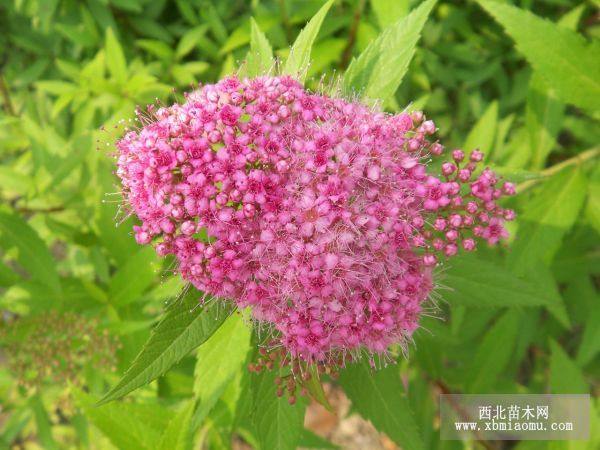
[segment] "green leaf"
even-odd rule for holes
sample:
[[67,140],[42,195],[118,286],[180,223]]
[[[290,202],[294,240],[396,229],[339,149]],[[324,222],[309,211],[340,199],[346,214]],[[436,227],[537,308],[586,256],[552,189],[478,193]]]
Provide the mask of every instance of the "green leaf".
[[415,47],[419,39],[421,31],[436,0],[427,0],[405,17],[383,31],[376,40],[372,41],[366,49],[349,66],[343,78],[343,88],[346,94],[360,93],[363,98],[385,100],[393,95],[401,83],[415,52]]
[[598,165],[595,170],[591,173],[587,191],[587,196],[586,217],[599,235],[600,233],[600,165]]
[[495,323],[484,336],[477,349],[477,351],[469,368],[467,378],[467,389],[469,393],[479,394],[488,392],[495,384],[497,378],[505,368],[513,354],[519,328],[520,311],[512,309],[504,313]]
[[264,371],[254,378],[252,388],[254,392],[252,417],[261,449],[266,450],[274,449],[281,450],[296,450],[303,428],[305,409],[305,404],[302,398],[298,398],[296,404],[290,405],[284,396],[278,398],[276,391],[275,378],[278,374],[276,370]]
[[314,399],[328,410],[328,411],[333,412],[333,409],[324,391],[319,375],[318,371],[315,365],[310,365],[309,367],[310,379],[304,382],[303,381],[303,385]]
[[556,304],[556,299],[546,294],[536,285],[528,281],[521,279],[505,268],[490,261],[479,259],[470,255],[462,255],[448,263],[449,267],[443,274],[440,282],[449,289],[440,292],[443,298],[453,305],[459,305],[483,307],[536,306]]
[[127,80],[127,67],[125,57],[122,48],[115,35],[111,27],[106,30],[106,62],[109,72],[115,79],[119,85],[124,85]]
[[157,277],[157,272],[160,267],[160,263],[156,255],[155,250],[151,247],[144,247],[127,260],[127,263],[118,270],[111,279],[109,285],[109,295],[111,303],[117,307],[122,307],[138,299]]
[[153,450],[160,438],[160,430],[164,429],[167,416],[166,411],[158,405],[140,405],[129,403],[115,403],[99,407],[94,404],[94,399],[88,394],[78,391],[73,394],[77,403],[83,410],[87,419],[93,424],[119,449],[138,450]]
[[60,282],[56,268],[56,264],[49,250],[33,228],[25,221],[20,217],[15,214],[0,211],[0,245],[5,249],[9,249],[15,246],[18,250],[18,261],[21,266],[27,270],[33,280],[38,281],[48,287],[55,294],[61,292]]
[[193,446],[192,437],[193,437],[193,433],[191,421],[194,410],[195,402],[192,400],[186,402],[177,414],[170,421],[161,438],[158,446],[158,450],[191,450]]
[[197,46],[199,42],[203,39],[207,31],[207,27],[208,26],[204,25],[193,28],[189,30],[183,35],[178,44],[175,52],[177,60],[181,59],[190,52],[193,48]]
[[529,134],[529,138],[532,158],[531,163],[532,169],[540,169],[544,167],[547,157],[555,145],[556,138],[562,126],[565,108],[563,103],[557,99],[554,91],[548,88],[546,84],[538,74],[534,74],[530,82],[529,90],[527,98],[526,117],[527,129]]
[[577,352],[576,360],[579,365],[584,366],[593,361],[600,351],[600,325],[600,307],[598,295],[594,295],[593,299],[594,303],[586,319],[580,345]]
[[556,394],[585,394],[589,393],[589,387],[583,376],[582,372],[558,343],[551,339],[550,344],[551,353],[550,360],[550,392]]
[[283,69],[283,73],[291,75],[303,81],[310,62],[311,49],[321,27],[323,21],[328,11],[333,3],[333,0],[328,0],[320,9],[308,23],[298,36],[291,49]]
[[469,133],[463,147],[467,152],[475,149],[479,149],[484,152],[488,160],[492,151],[495,138],[498,119],[498,101],[493,101],[488,107],[476,123]]
[[393,365],[373,371],[365,360],[347,367],[341,371],[339,382],[352,402],[353,408],[365,418],[371,421],[376,428],[384,433],[405,450],[420,450],[425,448],[416,423],[409,405],[400,376],[398,366]]
[[519,220],[519,230],[508,258],[508,265],[515,274],[522,275],[531,267],[541,259],[546,263],[550,262],[559,248],[564,236],[573,225],[583,204],[585,196],[586,180],[581,168],[575,167],[563,170],[549,179],[538,193],[532,197]]
[[[114,191],[114,179],[111,175],[112,166],[106,161],[101,161],[98,167],[98,188],[99,194],[93,201],[98,205],[95,212],[96,216],[94,223],[95,230],[103,247],[114,259],[119,267],[124,265],[130,257],[138,252],[140,247],[132,237],[130,231],[134,223],[131,219],[123,220],[119,215],[120,209],[116,203],[112,201],[106,201],[110,198],[105,193]],[[117,220],[121,223],[117,226],[116,224]]]
[[552,273],[548,267],[540,261],[539,263],[530,268],[527,272],[527,280],[535,284],[542,295],[550,300],[550,302],[547,306],[548,311],[554,316],[561,325],[567,329],[571,329],[571,323],[564,302]]
[[485,10],[497,20],[516,43],[517,48],[525,57],[539,75],[543,77],[550,87],[554,89],[559,97],[564,101],[592,111],[600,110],[600,46],[594,43],[590,44],[579,34],[511,5],[490,0],[477,0]]
[[40,442],[43,446],[44,449],[55,450],[59,448],[52,434],[52,426],[48,414],[39,393],[31,397],[29,401],[34,417],[37,429],[37,436]]
[[233,378],[243,365],[250,347],[250,328],[244,322],[241,314],[233,313],[221,326],[197,351],[197,360],[195,371],[194,392],[199,401],[197,417],[203,417],[208,414]]
[[168,308],[164,317],[153,331],[151,336],[120,381],[102,398],[99,404],[103,404],[121,397],[146,384],[164,374],[177,362],[195,348],[204,343],[221,325],[229,314],[218,299],[212,299],[207,306],[201,307],[198,302],[199,293],[191,287],[189,292],[180,300],[176,301]]
[[0,259],[0,287],[5,288],[10,286],[16,283],[20,280],[20,277],[9,267]]
[[404,17],[408,14],[411,2],[408,0],[371,0],[370,3],[381,29],[385,28]]
[[335,450],[339,448],[338,446],[332,443],[320,436],[306,429],[303,429],[300,436],[298,447],[305,449],[310,449],[329,450],[327,449]]
[[274,63],[272,49],[268,41],[267,37],[263,34],[255,20],[251,17],[250,21],[251,25],[250,50],[247,57],[247,64],[248,76],[252,77],[267,73],[272,67]]

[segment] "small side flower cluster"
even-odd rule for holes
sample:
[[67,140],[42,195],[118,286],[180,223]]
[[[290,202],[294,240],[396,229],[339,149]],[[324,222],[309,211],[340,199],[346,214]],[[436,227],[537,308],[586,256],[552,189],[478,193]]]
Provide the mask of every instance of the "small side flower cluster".
[[308,92],[291,76],[264,77],[250,79],[226,78],[213,85],[207,85],[187,95],[185,103],[137,114],[142,128],[127,133],[118,143],[118,171],[125,199],[142,223],[134,229],[139,244],[153,244],[160,255],[175,254],[181,275],[203,292],[233,300],[241,307],[251,306],[255,319],[273,325],[289,356],[308,362],[321,362],[364,349],[372,353],[383,353],[390,345],[405,342],[417,326],[422,304],[433,288],[433,269],[439,259],[454,256],[459,250],[474,251],[477,237],[493,245],[507,235],[502,223],[515,215],[497,204],[500,197],[514,193],[514,186],[500,181],[490,170],[477,171],[483,155],[475,150],[466,158],[461,150],[452,151],[453,162],[443,163],[441,177],[428,173],[428,160],[443,153],[443,145],[430,139],[437,127],[421,113],[390,115],[372,110],[359,103]]
[[52,311],[44,315],[20,318],[0,325],[0,340],[8,358],[8,366],[15,375],[18,384],[26,388],[40,387],[43,383],[49,381],[55,383],[63,384],[67,381],[79,385],[86,381],[82,378],[83,368],[112,370],[116,370],[116,353],[120,346],[119,342],[98,324],[97,320],[84,317],[71,312],[63,313]]

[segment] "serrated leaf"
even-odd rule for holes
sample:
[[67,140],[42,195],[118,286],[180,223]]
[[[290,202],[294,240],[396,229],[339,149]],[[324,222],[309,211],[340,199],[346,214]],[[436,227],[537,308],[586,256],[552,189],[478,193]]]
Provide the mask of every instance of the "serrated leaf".
[[558,343],[551,339],[550,344],[551,353],[550,360],[550,392],[556,394],[585,394],[589,393],[589,388],[587,383],[584,378],[580,368],[573,362],[569,356]]
[[274,63],[272,49],[267,38],[260,29],[254,18],[250,19],[251,26],[250,49],[247,58],[247,66],[248,76],[252,77],[267,73]]
[[197,360],[194,377],[194,392],[199,401],[197,417],[203,417],[207,415],[215,404],[235,375],[244,364],[250,345],[250,329],[244,322],[241,315],[234,313],[222,325],[197,351]]
[[466,151],[470,151],[475,149],[479,149],[485,153],[486,159],[489,159],[494,143],[498,121],[498,102],[493,100],[471,130],[468,135],[463,146]]
[[592,111],[600,110],[600,46],[594,43],[590,44],[579,34],[535,15],[529,12],[508,4],[490,0],[477,0],[485,10],[497,20],[516,43],[517,48],[534,68],[556,92],[559,97],[564,101]]
[[384,433],[405,450],[420,450],[425,448],[409,405],[400,376],[398,366],[393,365],[373,371],[365,360],[347,367],[340,372],[339,382],[351,401],[354,408],[363,418],[370,420],[378,430]]
[[106,53],[106,62],[109,72],[115,79],[119,85],[124,85],[127,79],[127,67],[125,57],[122,48],[115,35],[111,27],[106,30],[106,41],[105,45]]
[[460,305],[480,307],[540,306],[544,305],[549,306],[557,304],[555,298],[547,295],[534,284],[518,277],[512,272],[497,264],[469,255],[461,255],[448,263],[449,267],[443,274],[439,281],[449,289],[440,292],[442,296],[452,305]]
[[55,294],[60,292],[61,288],[55,262],[49,250],[45,244],[40,238],[37,233],[29,224],[16,214],[0,211],[0,245],[5,249],[9,249],[15,247],[18,249],[18,261],[21,266],[27,270],[33,280],[40,282],[50,289]]
[[328,0],[313,17],[306,26],[300,33],[296,39],[291,49],[283,69],[283,73],[298,77],[303,82],[307,68],[310,63],[310,58],[312,47],[327,13],[333,3],[333,0]]
[[158,450],[191,450],[193,446],[192,439],[193,432],[191,424],[192,415],[194,411],[195,401],[191,400],[185,403],[184,405],[170,421],[167,427],[162,435],[158,446]]
[[478,347],[473,360],[469,368],[467,378],[467,389],[469,393],[487,393],[489,389],[493,387],[497,378],[508,363],[513,353],[519,329],[520,312],[514,308],[504,313],[494,324],[484,336]]
[[298,398],[296,404],[290,405],[284,396],[278,397],[276,393],[275,377],[279,374],[274,370],[261,372],[258,376],[252,377],[253,402],[251,415],[261,450],[277,449],[282,450],[295,450],[298,445],[299,439],[303,429],[304,416],[306,407],[302,397]]
[[153,331],[151,336],[120,381],[102,398],[99,404],[103,404],[121,397],[146,384],[167,372],[169,368],[194,349],[205,342],[221,325],[229,314],[218,299],[214,299],[203,307],[199,306],[198,299],[200,293],[191,287],[189,292],[180,300],[174,302],[167,310],[163,318]]
[[541,259],[546,263],[550,262],[561,245],[563,237],[573,225],[583,204],[585,196],[586,180],[581,168],[575,167],[566,169],[550,178],[528,203],[522,215],[519,219],[519,230],[508,257],[508,265],[515,274],[522,275],[531,267]]
[[384,30],[349,66],[343,78],[343,89],[348,94],[355,92],[359,93],[363,98],[385,100],[393,95],[399,86],[407,70],[415,51],[415,47],[420,37],[421,31],[436,0],[427,0],[414,10],[410,14]]

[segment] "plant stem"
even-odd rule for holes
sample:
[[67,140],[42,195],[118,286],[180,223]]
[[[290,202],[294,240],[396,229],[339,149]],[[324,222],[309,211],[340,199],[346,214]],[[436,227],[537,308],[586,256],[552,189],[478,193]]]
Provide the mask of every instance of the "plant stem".
[[356,40],[357,33],[360,20],[365,4],[365,0],[359,0],[359,3],[354,13],[353,21],[349,32],[347,44],[343,52],[340,64],[340,68],[343,70],[348,66]]
[[16,116],[16,114],[11,101],[9,92],[8,87],[5,80],[3,75],[0,73],[0,92],[3,98],[4,108],[8,115]]
[[[469,418],[467,414],[461,406],[455,401],[450,398],[448,398],[450,405],[457,413],[463,420],[467,421]],[[443,394],[448,395],[452,395],[453,393],[445,383],[441,380],[433,380],[433,385]],[[496,446],[490,442],[482,438],[479,433],[475,430],[474,435],[477,442],[481,444],[482,446],[488,450],[496,450]]]
[[289,44],[291,44],[292,40],[292,30],[288,15],[287,14],[286,4],[286,0],[279,0],[279,2],[281,13],[281,18],[284,29],[285,30],[286,38]]
[[569,166],[576,164],[582,164],[599,156],[600,156],[600,147],[594,147],[594,148],[587,150],[561,162],[542,170],[540,173],[543,177],[538,179],[526,181],[517,185],[517,192],[523,192],[537,183],[544,178],[557,173]]

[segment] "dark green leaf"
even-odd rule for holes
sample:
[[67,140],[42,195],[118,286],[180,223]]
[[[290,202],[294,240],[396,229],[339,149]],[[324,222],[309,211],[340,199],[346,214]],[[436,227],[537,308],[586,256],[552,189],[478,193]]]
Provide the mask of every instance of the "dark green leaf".
[[519,330],[518,326],[521,313],[518,310],[512,309],[504,313],[494,324],[485,335],[478,347],[476,353],[468,371],[467,380],[468,393],[480,394],[489,393],[489,389],[493,387],[497,378],[508,363],[513,353],[517,336]]
[[501,266],[491,262],[468,255],[464,255],[453,259],[448,263],[449,267],[441,276],[440,283],[448,289],[439,292],[451,305],[459,305],[483,307],[532,306],[551,305],[556,305],[556,299],[544,293],[537,285],[518,277]]
[[551,353],[550,360],[550,392],[557,394],[561,393],[566,394],[585,394],[589,393],[589,387],[585,380],[581,371],[559,344],[552,340],[550,342]]
[[350,366],[341,371],[339,381],[352,403],[354,408],[366,419],[370,420],[376,428],[384,433],[405,450],[420,450],[425,448],[421,438],[400,378],[399,368],[395,365],[376,370],[371,369],[365,360],[359,363]]
[[181,300],[174,301],[167,310],[164,317],[153,331],[150,338],[125,374],[118,383],[101,399],[100,405],[121,397],[163,375],[176,363],[194,349],[206,341],[221,325],[229,315],[229,311],[222,305],[218,299],[212,299],[207,306],[201,307],[198,302],[200,294],[192,288]]

